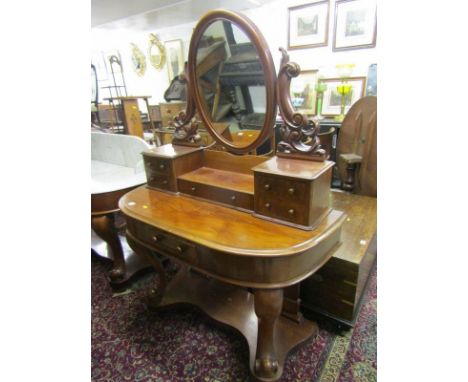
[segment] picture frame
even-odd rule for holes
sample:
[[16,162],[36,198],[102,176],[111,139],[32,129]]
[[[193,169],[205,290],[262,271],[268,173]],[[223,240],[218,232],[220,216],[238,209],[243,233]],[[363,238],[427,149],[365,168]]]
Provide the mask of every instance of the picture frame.
[[288,50],[319,47],[328,45],[329,13],[330,2],[326,0],[301,5],[288,8]]
[[169,82],[171,82],[175,76],[179,75],[184,69],[184,62],[183,43],[181,39],[177,39],[173,40],[165,41],[164,46],[165,44],[167,64],[168,70]]
[[377,13],[376,12],[376,0],[337,0],[335,4],[335,19],[334,28],[333,51],[353,50],[355,49],[372,48],[376,46]]
[[[341,111],[341,96],[337,90],[337,86],[342,83],[342,78],[324,78],[317,81],[326,83],[327,87],[323,95],[323,101],[321,114],[326,117],[340,115]],[[346,79],[346,82],[352,84],[352,90],[347,98],[345,106],[345,115],[354,103],[359,99],[363,97],[365,93],[366,77],[351,77]]]
[[291,100],[294,107],[297,112],[308,115],[316,115],[316,102],[317,94],[315,90],[315,86],[318,80],[318,69],[313,70],[301,70],[299,76],[292,79],[290,89]]
[[146,68],[146,57],[140,49],[135,43],[131,43],[132,51],[131,60],[133,69],[136,74],[141,77],[145,74]]

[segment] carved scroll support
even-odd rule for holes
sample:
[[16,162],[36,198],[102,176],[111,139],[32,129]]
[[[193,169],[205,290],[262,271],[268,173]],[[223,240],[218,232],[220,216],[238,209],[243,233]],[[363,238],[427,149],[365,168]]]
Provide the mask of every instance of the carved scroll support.
[[179,113],[170,124],[175,129],[172,142],[173,144],[189,146],[201,146],[202,142],[201,137],[198,133],[198,124],[194,118],[195,112],[195,104],[192,95],[190,80],[187,74],[187,63],[185,63],[184,73],[181,75],[181,79],[186,85],[187,103],[186,110]]
[[291,79],[300,75],[300,68],[298,64],[289,61],[289,56],[283,48],[279,48],[282,53],[282,57],[277,84],[277,95],[280,113],[284,123],[280,128],[281,140],[277,146],[276,156],[289,157],[317,161],[325,161],[327,156],[325,150],[321,147],[318,135],[319,131],[319,120],[310,119],[305,115],[294,110],[290,96],[290,87]]

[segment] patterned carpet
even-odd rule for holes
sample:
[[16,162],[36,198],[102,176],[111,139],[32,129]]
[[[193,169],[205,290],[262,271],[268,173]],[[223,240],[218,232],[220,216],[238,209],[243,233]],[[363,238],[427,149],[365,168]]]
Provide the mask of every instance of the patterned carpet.
[[[179,311],[149,312],[141,301],[137,288],[147,283],[156,282],[157,275],[149,274],[130,290],[119,294],[113,294],[105,277],[110,265],[92,256],[92,380],[98,382],[119,382],[123,381],[146,382],[208,382],[249,381],[248,358],[248,348],[242,336],[228,329],[214,325],[195,309],[187,309]],[[362,307],[355,328],[337,335],[327,323],[320,323],[319,335],[307,342],[288,358],[281,381],[342,382],[368,382],[377,380],[377,329],[376,304],[377,292],[376,271],[374,267],[365,293]],[[169,276],[175,272],[173,264],[168,270]]]

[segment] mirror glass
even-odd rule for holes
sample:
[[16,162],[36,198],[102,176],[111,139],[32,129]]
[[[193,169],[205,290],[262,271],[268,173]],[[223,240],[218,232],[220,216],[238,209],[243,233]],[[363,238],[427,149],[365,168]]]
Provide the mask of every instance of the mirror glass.
[[245,147],[252,143],[261,133],[265,121],[266,101],[265,74],[256,47],[245,33],[236,25],[229,21],[218,19],[209,25],[205,30],[198,44],[196,58],[196,74],[198,87],[204,101],[204,108],[217,134],[237,147]]

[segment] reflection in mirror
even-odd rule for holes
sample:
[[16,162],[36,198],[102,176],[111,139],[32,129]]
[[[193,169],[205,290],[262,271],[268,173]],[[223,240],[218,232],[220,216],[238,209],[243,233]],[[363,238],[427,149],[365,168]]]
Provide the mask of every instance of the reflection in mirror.
[[258,137],[264,124],[265,119],[266,99],[265,78],[261,62],[255,46],[248,37],[237,25],[225,20],[216,20],[207,27],[198,45],[196,75],[198,79],[198,85],[205,102],[205,112],[209,115],[217,133],[238,147],[246,147]]

